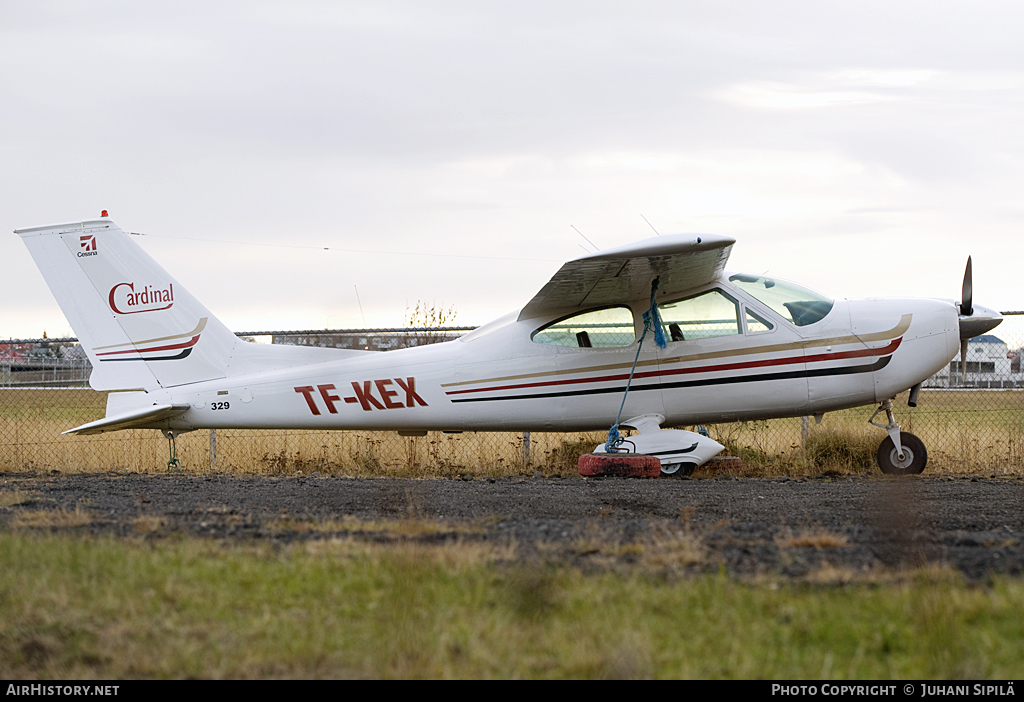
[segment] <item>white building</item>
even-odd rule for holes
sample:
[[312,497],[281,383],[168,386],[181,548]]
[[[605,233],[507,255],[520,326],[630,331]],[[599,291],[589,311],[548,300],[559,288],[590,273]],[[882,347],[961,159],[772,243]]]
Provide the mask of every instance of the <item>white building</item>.
[[966,358],[966,377],[962,377],[959,357],[953,360],[948,367],[938,373],[924,383],[924,387],[1011,388],[1024,386],[1024,376],[1021,372],[1019,354],[1010,351],[1006,343],[994,335],[983,335],[970,340]]

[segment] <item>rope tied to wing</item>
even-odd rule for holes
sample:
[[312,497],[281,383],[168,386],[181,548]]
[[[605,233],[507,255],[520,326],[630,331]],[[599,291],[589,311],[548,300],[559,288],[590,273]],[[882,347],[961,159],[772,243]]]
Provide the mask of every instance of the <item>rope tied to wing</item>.
[[636,355],[631,369],[618,414],[614,423],[609,430],[605,446],[606,453],[621,452],[620,445],[625,441],[625,437],[621,436],[618,429],[625,403],[647,332],[653,327],[655,344],[661,349],[666,348],[667,344],[663,327],[658,310],[656,299],[656,294],[660,278],[655,278],[652,282],[649,309],[643,313],[644,328],[639,341]]

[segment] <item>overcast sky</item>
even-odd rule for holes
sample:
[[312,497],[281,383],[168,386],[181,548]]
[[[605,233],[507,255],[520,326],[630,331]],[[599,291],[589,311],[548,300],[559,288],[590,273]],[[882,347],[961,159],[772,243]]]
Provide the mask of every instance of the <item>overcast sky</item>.
[[737,238],[729,268],[788,277],[836,297],[907,295],[958,298],[966,256],[973,255],[975,302],[999,309],[1024,309],[1021,263],[1024,244],[1024,3],[1010,2],[543,2],[60,2],[0,0],[0,230],[0,337],[61,336],[72,332],[13,229],[97,217],[104,208],[125,231],[145,233],[138,242],[233,330],[364,327],[396,325],[418,300],[457,308],[456,323],[476,325],[524,305],[564,261],[584,254],[576,228],[602,249],[655,235],[641,215],[662,233],[713,232]]

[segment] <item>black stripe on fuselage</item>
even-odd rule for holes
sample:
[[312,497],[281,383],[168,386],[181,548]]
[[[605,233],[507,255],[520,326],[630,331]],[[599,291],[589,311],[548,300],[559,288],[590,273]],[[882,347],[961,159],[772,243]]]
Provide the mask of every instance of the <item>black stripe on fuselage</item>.
[[189,356],[193,349],[194,348],[190,347],[185,349],[177,355],[164,357],[150,357],[128,358],[118,358],[100,359],[101,362],[112,362],[135,361],[152,361],[175,360],[183,359]]
[[[829,368],[806,369],[775,373],[711,378],[687,381],[652,383],[630,386],[630,392],[637,392],[733,384],[847,375],[865,373],[881,370],[891,361],[891,355],[870,364]],[[611,387],[547,393],[537,393],[489,397],[452,399],[452,403],[571,397],[624,392],[626,385]]]
[[699,444],[695,441],[690,447],[682,449],[661,451],[650,452],[649,455],[662,456],[668,456],[672,455],[690,453],[696,450]]

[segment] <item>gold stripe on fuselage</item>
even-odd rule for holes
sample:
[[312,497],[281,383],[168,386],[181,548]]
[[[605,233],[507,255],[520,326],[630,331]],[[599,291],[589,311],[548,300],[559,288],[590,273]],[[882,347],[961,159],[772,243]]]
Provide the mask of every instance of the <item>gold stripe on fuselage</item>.
[[[640,367],[690,362],[710,359],[779,352],[840,345],[861,342],[888,341],[905,333],[910,326],[912,314],[904,314],[895,326],[888,330],[862,335],[853,334],[847,336],[808,340],[748,348],[734,349],[714,352],[639,361],[636,365]],[[546,377],[582,373],[591,373],[628,368],[634,365],[629,362],[569,369],[454,382],[441,384],[446,387]]]

